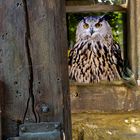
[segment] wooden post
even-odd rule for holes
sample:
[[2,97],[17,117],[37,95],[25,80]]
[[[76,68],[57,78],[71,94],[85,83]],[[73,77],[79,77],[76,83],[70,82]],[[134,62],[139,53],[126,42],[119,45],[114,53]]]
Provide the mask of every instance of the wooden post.
[[2,114],[1,105],[1,101],[0,103],[0,140],[1,140],[2,136],[2,130],[1,117],[1,112]]
[[2,131],[3,133],[2,128],[2,121],[3,111],[4,101],[3,103],[4,90],[4,84],[1,80],[0,83],[0,140],[2,140]]
[[136,0],[136,17],[135,15],[136,21],[136,25],[135,25],[137,30],[136,31],[136,38],[137,52],[136,50],[137,56],[137,73],[138,79],[137,77],[138,81],[138,85],[140,85],[140,1],[138,0]]
[[128,45],[127,51],[128,51],[127,55],[128,55],[129,62],[133,71],[135,74],[136,80],[138,76],[137,75],[137,52],[136,54],[137,50],[137,46],[136,41],[137,36],[136,31],[137,30],[136,25],[136,0],[132,1],[133,0],[129,0],[128,3],[128,14],[127,14],[128,16],[127,21],[128,25],[128,29],[127,33],[128,31],[127,37],[128,37],[127,41]]
[[0,140],[2,140],[2,104],[3,90],[3,84],[0,80]]
[[[67,52],[66,23],[65,0],[40,0],[42,1],[35,0],[31,0],[27,2],[28,33],[30,31],[29,42],[30,48],[32,61],[33,65],[33,73],[34,83],[33,90],[35,106],[35,112],[37,117],[37,121],[42,122],[46,121],[55,122],[60,122],[66,138],[66,140],[71,140],[71,137],[70,104],[69,94],[68,79]],[[42,108],[46,108],[46,112],[42,112]]]
[[29,92],[29,80],[28,74],[29,76],[28,66],[27,55],[25,45],[25,33],[26,29],[24,15],[24,11],[22,2],[18,0],[0,0],[0,53],[0,71],[4,71],[0,73],[0,80],[4,82],[5,89],[4,98],[3,96],[4,102],[4,109],[2,113],[3,117],[4,115],[3,122],[3,138],[4,140],[10,137],[19,135],[18,134],[18,126],[21,122],[22,124],[24,114],[26,110],[27,103]]
[[138,85],[140,85],[140,18],[139,14],[140,12],[139,5],[140,7],[140,2],[139,0],[135,0],[133,1],[129,0],[128,3],[128,11],[129,9],[128,14],[128,47],[129,61],[131,65],[132,69],[135,74],[136,80],[137,78]]

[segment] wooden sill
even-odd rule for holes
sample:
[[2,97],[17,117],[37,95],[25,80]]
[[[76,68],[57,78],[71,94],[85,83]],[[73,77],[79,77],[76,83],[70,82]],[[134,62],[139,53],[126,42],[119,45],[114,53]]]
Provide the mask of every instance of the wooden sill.
[[125,85],[124,81],[120,80],[118,81],[110,81],[112,82],[106,81],[102,81],[98,83],[88,83],[90,84],[86,83],[81,83],[70,81],[70,86],[94,86],[92,87],[97,86],[124,86]]
[[100,112],[98,113],[105,112],[116,112],[114,113],[121,112],[140,111],[140,90],[137,86],[132,88],[128,88],[125,82],[121,81],[115,81],[109,82],[103,81],[99,83],[87,84],[83,84],[74,82],[70,82],[70,87],[71,107],[71,112],[74,113],[79,113],[86,112],[95,113]]

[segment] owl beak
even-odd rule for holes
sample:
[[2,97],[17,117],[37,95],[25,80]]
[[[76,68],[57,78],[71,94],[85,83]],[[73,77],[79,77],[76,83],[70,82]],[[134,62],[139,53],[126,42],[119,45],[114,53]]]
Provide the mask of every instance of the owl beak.
[[90,30],[91,35],[95,32],[93,31],[95,30],[91,29]]

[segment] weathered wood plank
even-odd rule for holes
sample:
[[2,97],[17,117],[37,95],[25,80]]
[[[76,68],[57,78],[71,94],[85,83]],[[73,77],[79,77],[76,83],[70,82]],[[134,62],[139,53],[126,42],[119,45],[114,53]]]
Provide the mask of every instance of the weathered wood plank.
[[116,5],[101,5],[95,4],[97,5],[75,5],[77,6],[73,5],[66,5],[66,12],[69,13],[77,13],[82,12],[80,13],[89,12],[96,12],[94,13],[101,12],[112,12],[116,11],[125,12],[127,11],[127,8],[122,6]]
[[[34,84],[33,91],[35,106],[34,106],[37,117],[37,121],[41,122],[44,121],[56,121],[61,123],[65,133],[67,140],[71,140],[70,112],[68,82],[68,77],[67,56],[67,48],[66,29],[65,4],[64,0],[40,0],[42,1],[35,0],[31,0],[27,2],[29,18],[30,36],[31,36],[30,41],[30,48],[33,65],[33,72]],[[47,108],[45,112],[45,108]]]
[[[10,1],[6,0],[0,0],[0,10],[2,11],[0,14],[1,21],[0,26],[0,33],[1,37],[0,39],[2,59],[1,62],[2,66],[3,74],[1,78],[6,86],[5,96],[4,100],[5,104],[4,108],[3,129],[3,139],[7,139],[8,137],[12,137],[18,135],[18,128],[19,124],[23,122],[23,120],[28,122],[43,121],[56,121],[61,122],[65,132],[67,140],[71,139],[70,112],[68,85],[68,79],[67,62],[67,52],[66,27],[64,1],[56,0],[58,1],[47,1],[43,0],[41,1],[12,0]],[[45,104],[49,105],[49,113],[44,113],[44,109],[40,108]]]
[[29,75],[27,58],[25,44],[25,33],[26,31],[24,10],[22,0],[0,0],[0,32],[0,53],[1,57],[0,63],[0,67],[2,71],[0,78],[4,83],[5,87],[4,99],[4,103],[3,118],[2,117],[3,125],[2,127],[3,131],[3,139],[5,139],[12,136],[16,136],[18,133],[18,125],[23,122],[23,118],[26,108],[29,87],[28,86],[28,73]]
[[[136,17],[135,15],[136,19],[136,38],[137,52],[136,50],[137,54],[137,70],[138,74],[137,72],[138,83],[140,86],[140,1],[138,0],[136,0]],[[134,32],[133,33],[134,35]]]
[[66,1],[66,5],[68,6],[72,5],[70,6],[79,5],[85,5],[94,4],[94,2],[87,1],[83,0],[79,1]]
[[2,114],[1,105],[0,103],[0,140],[1,140],[2,136],[2,125],[1,118],[2,118],[1,115],[2,115],[1,112]]
[[133,88],[134,89],[128,88],[123,84],[119,83],[118,84],[108,83],[99,83],[101,84],[97,84],[83,85],[85,84],[74,85],[74,84],[70,86],[71,100],[71,107],[72,113],[76,113],[89,112],[93,113],[96,112],[121,112],[136,111],[140,111],[140,106],[139,101],[140,103],[140,97],[139,93],[140,89],[137,89],[137,87]]
[[137,37],[136,32],[137,28],[136,27],[136,2],[135,0],[133,1],[129,0],[128,3],[128,15],[127,13],[128,17],[127,24],[128,32],[127,30],[128,34],[127,33],[128,40],[127,38],[128,48],[127,47],[128,54],[127,52],[129,62],[132,69],[135,74],[136,79],[137,77],[137,56],[138,58],[136,51],[137,53],[136,38],[137,38],[136,35]]

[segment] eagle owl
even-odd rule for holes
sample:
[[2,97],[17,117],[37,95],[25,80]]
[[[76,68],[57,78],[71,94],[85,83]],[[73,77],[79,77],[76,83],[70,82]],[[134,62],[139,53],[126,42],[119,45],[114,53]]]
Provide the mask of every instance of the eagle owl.
[[81,83],[91,83],[98,82],[102,80],[109,80],[107,81],[117,80],[121,79],[122,75],[121,73],[123,69],[123,60],[121,56],[121,50],[119,44],[113,39],[112,30],[109,24],[106,19],[106,16],[101,16],[95,17],[89,16],[91,17],[86,17],[82,19],[79,23],[77,27],[76,34],[76,42],[74,46],[70,51],[69,58],[69,75],[70,79]]

